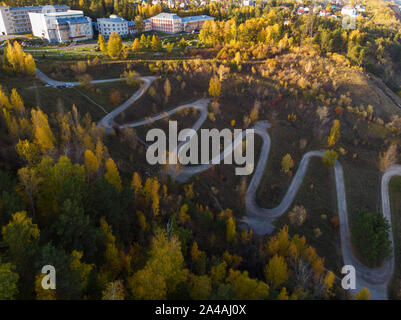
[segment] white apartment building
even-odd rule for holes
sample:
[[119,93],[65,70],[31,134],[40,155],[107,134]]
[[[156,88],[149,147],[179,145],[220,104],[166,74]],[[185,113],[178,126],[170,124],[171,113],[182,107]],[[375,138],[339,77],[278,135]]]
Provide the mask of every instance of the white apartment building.
[[196,30],[200,30],[204,22],[208,20],[214,20],[214,18],[206,15],[192,16],[182,18],[175,14],[171,13],[161,13],[157,15],[150,18],[152,25],[152,30],[164,32],[168,33],[189,32]]
[[35,13],[29,13],[30,20],[31,22],[33,35],[47,40],[52,43],[59,43],[73,41],[81,41],[91,39],[93,38],[92,20],[88,17],[84,17],[83,11],[73,10],[69,10],[65,12]]
[[97,20],[96,27],[100,35],[102,35],[106,38],[110,36],[110,34],[114,32],[119,34],[119,35],[123,37],[128,36],[129,32],[129,30],[128,21],[123,19],[120,17],[116,15],[111,15],[110,18],[98,18]]
[[29,15],[29,13],[36,13],[59,12],[64,12],[69,10],[69,6],[65,5],[56,5],[54,6],[36,6],[16,7],[0,6],[0,35],[20,34],[27,33],[31,33],[32,31]]

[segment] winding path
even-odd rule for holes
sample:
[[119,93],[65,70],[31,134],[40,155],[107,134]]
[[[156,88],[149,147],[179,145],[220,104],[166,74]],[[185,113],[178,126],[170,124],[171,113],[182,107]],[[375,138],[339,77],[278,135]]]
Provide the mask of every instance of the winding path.
[[[258,234],[270,234],[274,229],[272,222],[286,212],[292,204],[306,174],[310,160],[314,157],[322,157],[325,151],[311,151],[304,154],[298,168],[284,197],[279,205],[274,208],[263,208],[258,205],[256,199],[256,191],[261,181],[270,151],[271,140],[267,130],[270,126],[269,121],[260,121],[254,125],[254,132],[262,138],[263,142],[261,153],[251,180],[246,192],[245,204],[248,215],[243,218],[242,222],[246,224]],[[344,264],[354,266],[356,271],[356,289],[350,292],[355,293],[364,287],[369,289],[372,299],[387,299],[387,288],[394,270],[394,252],[392,258],[385,261],[380,268],[368,268],[357,259],[353,252],[348,216],[343,168],[339,161],[335,162],[334,168],[338,215],[340,220],[340,230],[341,246]],[[196,131],[201,127],[207,117],[207,109],[210,99],[202,99],[189,104],[183,105],[157,115],[153,117],[119,126],[121,128],[142,126],[167,117],[186,108],[194,108],[200,112],[200,116],[192,128]],[[99,122],[98,126],[105,128],[109,133],[116,124],[114,119],[143,95],[157,77],[139,77],[143,84],[140,89],[131,96],[128,100],[108,114]],[[381,182],[381,191],[382,213],[387,219],[391,226],[391,212],[389,194],[389,184],[392,177],[401,175],[401,165],[393,165],[383,174]],[[194,175],[210,168],[211,164],[191,166],[180,167],[179,171],[172,165],[168,171],[177,181],[185,181]],[[244,130],[242,135],[235,138],[232,145],[222,151],[218,157],[221,160],[232,152],[241,143],[246,134]],[[68,83],[74,86],[80,84],[76,82],[65,82],[52,80],[37,69],[37,77],[47,83],[54,85],[64,85]],[[95,80],[91,83],[100,83],[123,80],[122,79]],[[177,146],[178,152],[191,138]],[[389,236],[394,249],[392,228]]]

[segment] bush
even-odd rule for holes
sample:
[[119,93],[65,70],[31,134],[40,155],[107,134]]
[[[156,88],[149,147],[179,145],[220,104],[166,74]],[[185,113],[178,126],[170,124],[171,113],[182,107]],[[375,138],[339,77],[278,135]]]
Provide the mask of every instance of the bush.
[[392,248],[391,247],[391,242],[389,238],[389,232],[390,226],[386,218],[381,214],[372,213],[364,211],[356,215],[357,216],[353,219],[352,230],[352,240],[354,245],[362,256],[370,266],[378,266],[386,259],[391,257]]
[[307,212],[305,208],[302,206],[295,206],[291,211],[289,214],[289,219],[292,225],[293,224],[299,226],[301,226],[305,221],[307,216]]

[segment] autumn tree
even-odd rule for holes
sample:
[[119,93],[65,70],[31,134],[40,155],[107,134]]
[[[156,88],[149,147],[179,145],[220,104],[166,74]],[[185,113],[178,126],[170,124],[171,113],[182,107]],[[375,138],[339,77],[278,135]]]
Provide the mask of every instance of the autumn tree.
[[152,36],[151,45],[152,51],[160,51],[161,49],[161,42],[158,36],[154,35]]
[[334,166],[334,165],[338,158],[338,154],[336,151],[332,150],[326,150],[323,155],[323,159],[322,157],[323,162],[329,166]]
[[106,52],[107,51],[107,47],[105,39],[103,35],[99,34],[98,41],[99,50],[102,52]]
[[152,242],[149,254],[149,258],[144,268],[133,275],[128,281],[128,285],[135,299],[163,299],[174,293],[178,285],[187,279],[188,270],[184,268],[184,259],[181,250],[181,244],[175,235],[168,237],[166,232],[158,231]]
[[245,300],[252,300],[267,299],[269,295],[269,287],[266,283],[250,278],[247,271],[242,272],[235,270],[230,269],[226,282],[228,284],[233,288],[236,294],[236,299]]
[[226,240],[229,244],[230,243],[236,240],[236,228],[234,218],[233,216],[229,216],[226,220]]
[[13,264],[9,263],[0,263],[0,300],[12,300],[16,299],[18,292],[18,284],[19,276],[16,272],[16,268]]
[[199,250],[198,245],[196,241],[194,241],[193,245],[192,245],[190,253],[191,253],[191,258],[194,272],[198,274],[204,274],[206,270],[206,253],[203,251]]
[[55,149],[55,139],[52,131],[49,124],[47,115],[43,113],[43,111],[38,108],[37,110],[33,109],[31,111],[31,115],[33,127],[34,132],[35,142],[41,149],[42,153],[47,154],[51,152]]
[[279,286],[287,281],[289,277],[287,264],[286,263],[284,257],[276,255],[274,255],[269,261],[265,268],[265,276],[267,281],[272,284],[275,289]]
[[84,154],[84,162],[87,174],[87,178],[89,182],[93,176],[94,177],[98,171],[99,167],[98,159],[97,158],[93,152],[91,150],[87,149]]
[[221,89],[221,85],[217,77],[216,78],[215,76],[211,78],[209,82],[209,87],[208,91],[211,96],[216,100],[220,95]]
[[109,37],[107,45],[107,52],[110,58],[116,59],[122,56],[123,50],[123,45],[122,40],[119,34],[115,32],[112,32]]
[[141,49],[141,45],[138,39],[139,38],[135,38],[135,39],[132,46],[132,49],[135,53],[135,51],[139,51]]
[[370,291],[365,287],[359,291],[359,292],[354,295],[355,300],[369,300],[371,296]]
[[122,184],[119,172],[117,167],[115,163],[112,158],[108,158],[106,161],[105,166],[106,168],[105,179],[116,188],[119,192],[122,191]]
[[30,142],[27,140],[19,140],[19,141],[16,146],[16,150],[19,156],[23,159],[31,166],[35,164],[39,159],[40,151],[39,146],[34,143]]
[[3,69],[10,73],[21,74],[31,76],[35,75],[36,71],[36,67],[35,62],[31,54],[26,54],[23,50],[20,44],[16,41],[12,44],[7,40],[7,45],[4,52],[3,57]]
[[137,199],[138,195],[139,195],[142,188],[142,180],[140,176],[137,172],[134,172],[131,183],[131,187],[134,193],[134,196],[135,200]]
[[290,154],[286,154],[282,159],[281,163],[282,169],[283,172],[291,177],[292,176],[292,172],[291,169],[295,166],[294,161],[291,156]]
[[334,146],[337,142],[340,136],[340,121],[338,120],[334,120],[333,125],[330,131],[330,134],[328,138],[328,146],[330,147]]
[[168,53],[171,53],[174,46],[175,45],[169,42],[168,44],[167,42],[166,49]]

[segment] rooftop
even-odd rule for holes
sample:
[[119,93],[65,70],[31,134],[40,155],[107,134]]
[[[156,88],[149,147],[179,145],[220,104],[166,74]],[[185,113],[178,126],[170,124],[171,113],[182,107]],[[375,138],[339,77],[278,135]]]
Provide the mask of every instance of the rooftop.
[[66,5],[52,5],[50,6],[33,6],[15,7],[10,7],[9,9],[10,11],[23,10],[33,10],[42,9],[46,7],[54,7],[56,9],[69,9],[70,7]]
[[117,23],[126,22],[126,20],[116,15],[112,15],[108,18],[99,18],[98,17],[97,22],[113,22]]
[[196,16],[193,16],[183,17],[182,20],[184,22],[196,21],[209,20],[214,20],[214,18],[206,15],[200,15]]
[[173,13],[161,13],[155,16],[151,17],[151,19],[155,18],[160,19],[178,19],[176,20],[182,19],[179,16]]
[[82,16],[83,17],[74,17],[58,18],[57,21],[58,24],[84,24],[88,23],[88,22],[87,18]]
[[79,15],[83,16],[83,11],[77,10],[67,10],[69,11],[61,12],[53,12],[45,13],[45,15],[50,16],[54,16],[58,17],[67,16]]

